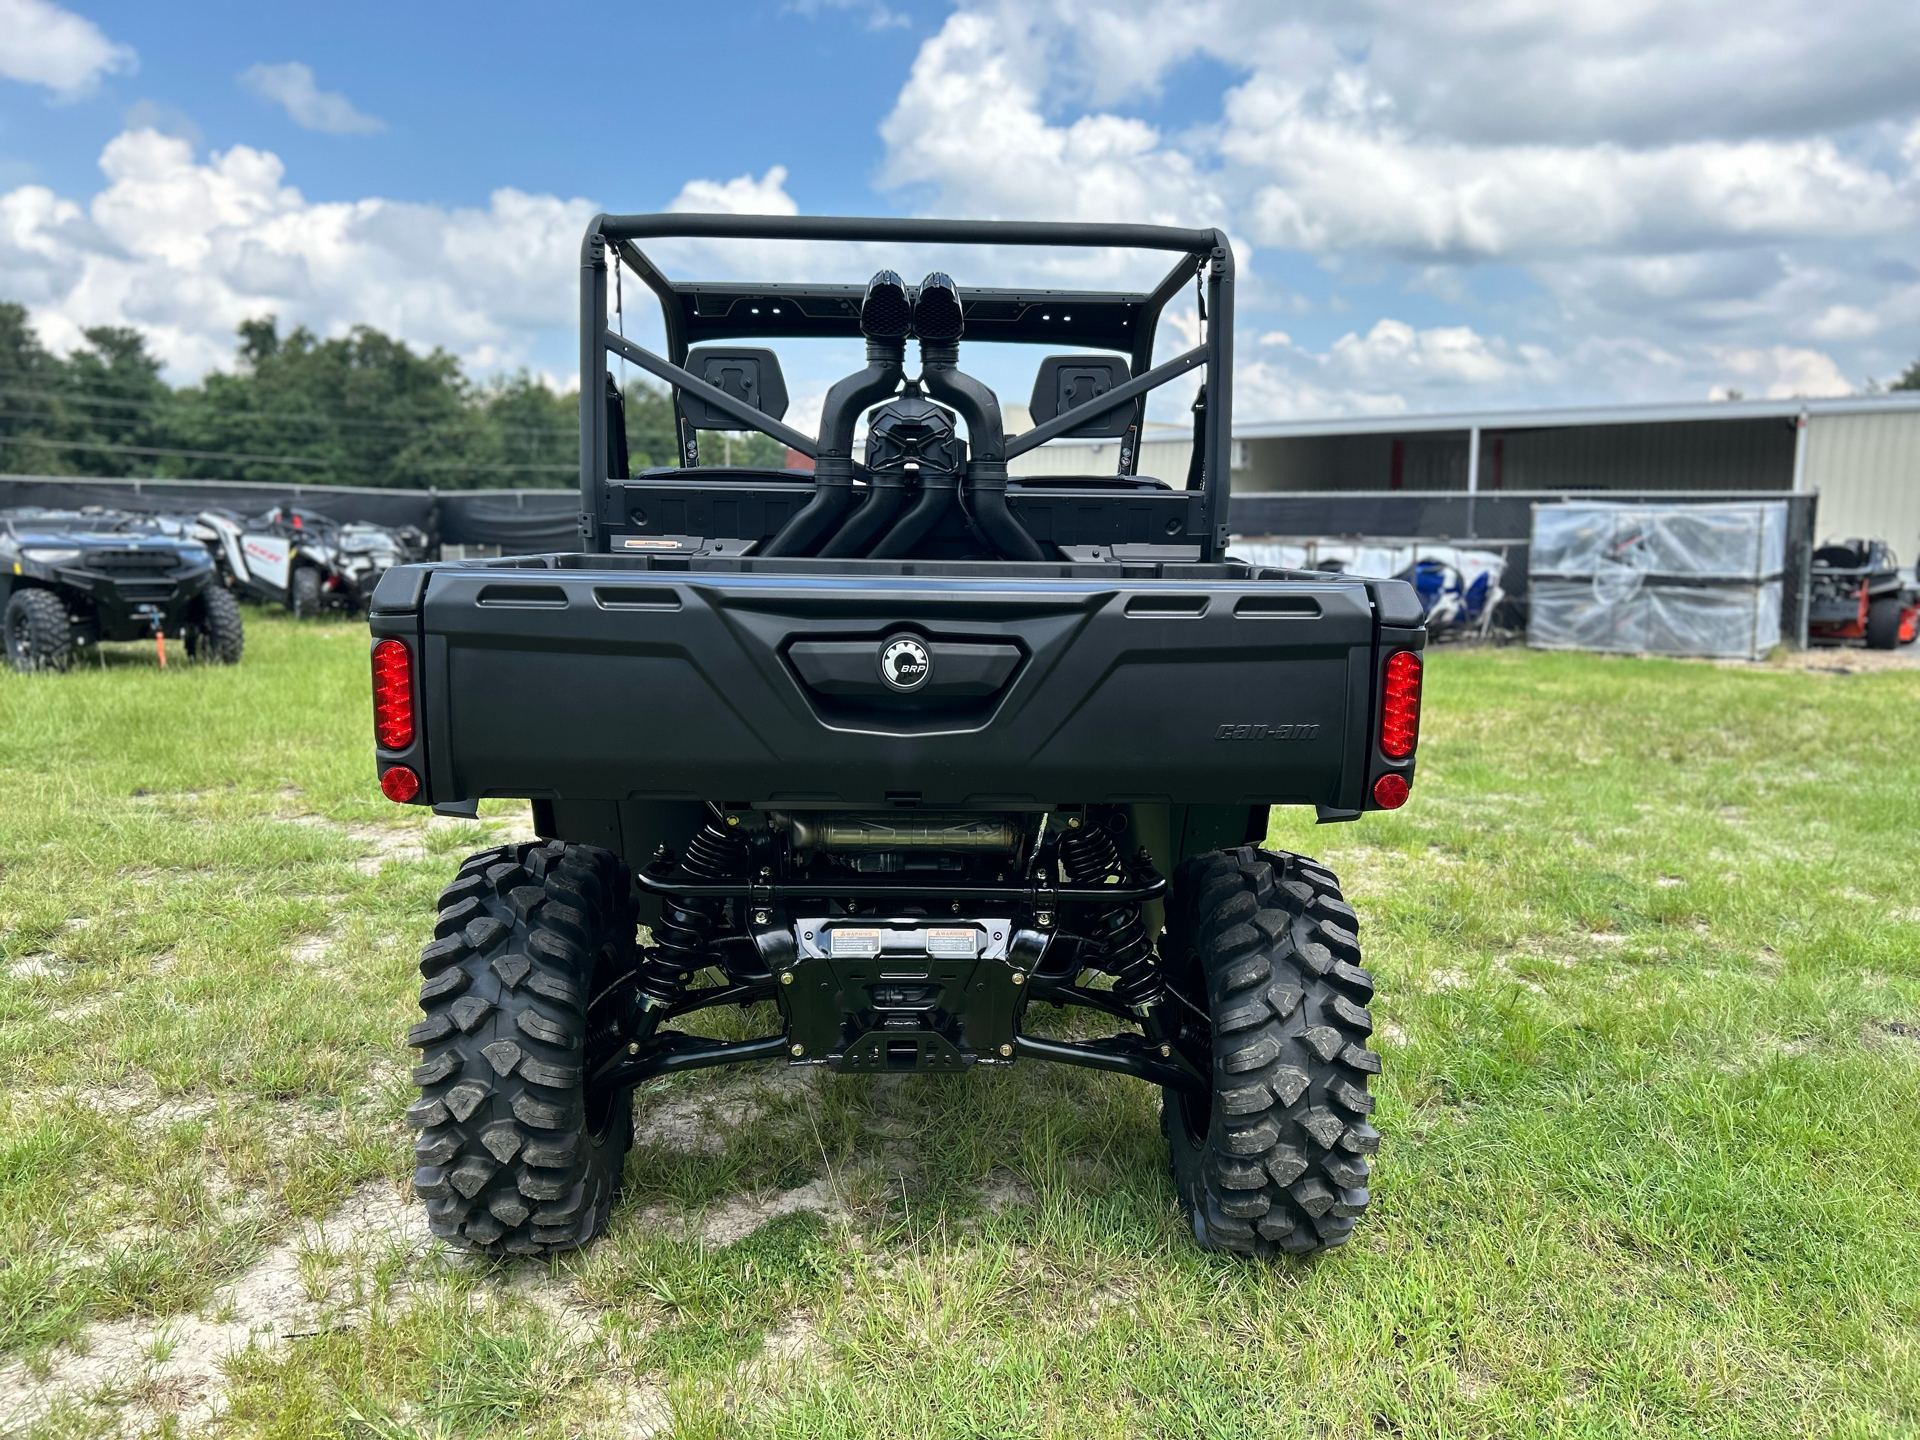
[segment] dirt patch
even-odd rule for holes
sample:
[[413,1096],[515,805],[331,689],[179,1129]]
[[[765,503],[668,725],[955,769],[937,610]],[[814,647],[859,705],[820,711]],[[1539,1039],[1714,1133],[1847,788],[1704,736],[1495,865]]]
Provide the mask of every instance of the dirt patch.
[[1863,1043],[1870,1045],[1880,1045],[1890,1042],[1908,1049],[1920,1048],[1920,1022],[1905,1020],[1880,1020],[1871,1022],[1863,1028],[1862,1037]]
[[1869,650],[1863,647],[1833,646],[1783,651],[1764,662],[1728,661],[1710,662],[1725,668],[1764,670],[1787,670],[1818,674],[1848,674],[1920,669],[1920,644],[1910,644],[1888,651]]
[[424,1210],[383,1182],[362,1187],[327,1221],[306,1224],[215,1297],[202,1314],[163,1321],[127,1320],[89,1327],[75,1346],[56,1355],[44,1378],[36,1378],[23,1361],[0,1369],[0,1427],[24,1429],[60,1402],[116,1410],[121,1428],[143,1431],[161,1426],[171,1415],[182,1432],[204,1425],[223,1405],[222,1360],[253,1345],[272,1347],[358,1318],[353,1307],[335,1305],[328,1274],[347,1258],[424,1251],[429,1239]]
[[50,952],[36,952],[11,963],[8,967],[9,977],[17,979],[50,978],[61,974],[58,957]]
[[477,822],[454,817],[428,816],[424,824],[391,824],[344,822],[311,813],[282,818],[283,822],[320,828],[351,839],[365,847],[366,853],[353,862],[356,872],[370,876],[389,863],[409,863],[427,858],[431,852],[426,838],[436,829],[478,824],[488,831],[487,844],[508,844],[535,840],[530,807],[501,816],[484,817]]
[[686,1154],[722,1155],[732,1135],[761,1117],[786,1094],[818,1088],[821,1072],[820,1067],[781,1067],[699,1093],[671,1092],[658,1095],[641,1095],[636,1102],[635,1145],[653,1146]]
[[684,1240],[694,1240],[722,1249],[749,1236],[774,1220],[790,1214],[809,1212],[833,1218],[849,1218],[851,1213],[829,1180],[820,1178],[790,1190],[735,1196],[691,1215],[665,1205],[650,1207],[637,1218],[641,1227],[655,1229]]
[[1009,1208],[1030,1208],[1038,1204],[1038,1195],[1025,1181],[1007,1171],[994,1170],[980,1190],[981,1201],[989,1212],[998,1213]]
[[654,1440],[671,1432],[674,1426],[673,1413],[664,1388],[654,1384],[644,1383],[624,1391],[611,1415],[612,1425],[611,1433],[625,1440]]

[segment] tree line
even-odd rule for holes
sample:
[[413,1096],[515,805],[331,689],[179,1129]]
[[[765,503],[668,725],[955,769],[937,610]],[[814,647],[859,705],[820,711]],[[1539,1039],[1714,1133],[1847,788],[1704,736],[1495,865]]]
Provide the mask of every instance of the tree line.
[[[578,482],[578,401],[525,372],[475,382],[443,348],[422,353],[370,326],[356,326],[344,337],[321,339],[302,326],[283,335],[273,315],[245,321],[238,327],[235,366],[184,387],[168,386],[140,331],[123,327],[89,328],[83,345],[64,357],[43,346],[22,305],[0,302],[0,471],[7,473],[454,489],[570,486]],[[666,392],[636,379],[624,390],[632,468],[676,464],[671,400]],[[778,466],[785,451],[767,436],[733,436],[734,463]],[[716,435],[703,444],[702,463],[718,464],[727,447]]]

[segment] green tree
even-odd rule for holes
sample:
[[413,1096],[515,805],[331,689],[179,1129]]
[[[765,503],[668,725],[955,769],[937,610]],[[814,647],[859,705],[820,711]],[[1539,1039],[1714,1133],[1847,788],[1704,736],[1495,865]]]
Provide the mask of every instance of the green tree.
[[472,469],[447,471],[436,484],[448,489],[460,484],[473,488],[570,486],[578,481],[578,396],[559,394],[523,370],[512,377],[499,377],[474,390],[468,399],[475,409],[478,428],[470,454]]
[[43,347],[23,305],[0,302],[0,418],[0,467],[11,473],[72,473],[67,450],[39,442],[61,439],[67,424],[62,362]]
[[425,355],[368,326],[356,326],[343,338],[320,340],[302,326],[282,337],[272,316],[241,324],[237,374],[210,374],[201,385],[179,392],[178,448],[218,453],[222,458],[181,460],[181,473],[197,477],[415,488],[431,487],[479,462],[484,449],[484,421],[456,358],[437,348]]
[[1920,390],[1920,359],[1910,364],[1900,378],[1890,384],[1888,389],[1898,391]]
[[84,332],[86,343],[64,361],[61,389],[67,393],[66,422],[60,433],[76,447],[66,453],[74,472],[102,476],[154,475],[168,458],[153,452],[174,446],[174,394],[161,378],[162,361],[147,352],[145,339],[139,331],[123,327],[95,327]]
[[647,468],[678,466],[679,462],[672,402],[670,393],[636,377],[629,381],[623,393],[624,410],[628,440],[630,469],[635,473]]

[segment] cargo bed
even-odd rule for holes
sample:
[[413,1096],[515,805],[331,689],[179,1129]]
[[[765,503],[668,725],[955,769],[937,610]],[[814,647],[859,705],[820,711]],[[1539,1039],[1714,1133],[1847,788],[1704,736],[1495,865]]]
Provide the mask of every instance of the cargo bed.
[[[373,636],[411,640],[420,661],[421,730],[408,754],[434,802],[505,796],[569,800],[711,800],[784,809],[917,806],[1005,810],[1095,803],[1312,804],[1331,814],[1358,813],[1379,768],[1371,740],[1383,651],[1421,645],[1419,604],[1406,584],[1216,563],[843,562],[659,555],[558,555],[518,560],[398,567],[385,574],[372,602]],[[925,688],[903,695],[884,682],[877,665],[883,645],[898,635],[918,640],[931,660]]]

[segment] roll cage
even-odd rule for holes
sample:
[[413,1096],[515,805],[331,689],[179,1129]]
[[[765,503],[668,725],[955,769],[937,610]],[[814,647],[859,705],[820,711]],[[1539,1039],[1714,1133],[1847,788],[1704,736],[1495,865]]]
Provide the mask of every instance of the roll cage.
[[[698,448],[680,397],[690,395],[813,459],[817,455],[816,437],[782,423],[683,369],[692,344],[709,341],[790,338],[860,338],[858,316],[862,287],[855,284],[750,284],[670,280],[636,242],[655,239],[725,239],[1119,248],[1171,251],[1180,258],[1150,292],[963,288],[967,339],[1003,343],[1067,344],[1122,352],[1132,378],[1100,397],[1102,410],[1131,401],[1133,418],[1121,440],[1118,475],[1135,475],[1148,391],[1204,365],[1204,405],[1196,407],[1195,460],[1186,487],[1202,491],[1201,561],[1220,560],[1226,545],[1231,412],[1233,255],[1223,231],[1120,224],[666,214],[600,216],[590,223],[581,248],[580,524],[584,548],[603,553],[609,549],[610,441],[606,395],[609,355],[619,355],[671,385],[680,466],[693,468]],[[609,252],[653,292],[661,307],[668,353],[663,357],[632,342],[608,326]],[[1203,288],[1203,342],[1156,368],[1152,356],[1160,316],[1169,301],[1196,280]],[[1004,442],[1008,460],[1082,425],[1086,415],[1070,409]]]

